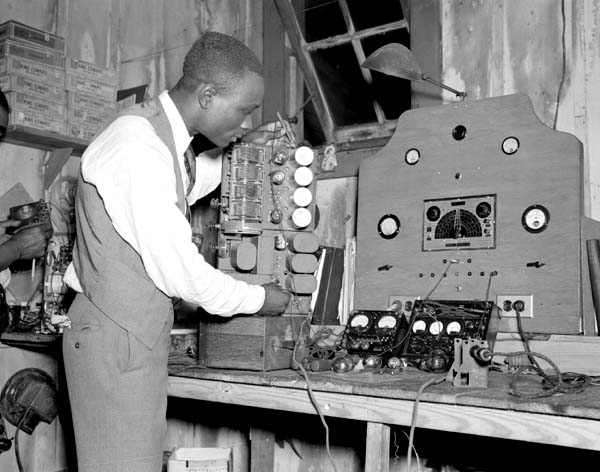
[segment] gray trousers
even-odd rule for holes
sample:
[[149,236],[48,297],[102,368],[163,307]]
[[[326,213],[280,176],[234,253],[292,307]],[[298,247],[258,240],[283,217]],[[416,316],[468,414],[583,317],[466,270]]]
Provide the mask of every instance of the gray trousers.
[[63,353],[67,385],[73,421],[79,472],[161,472],[163,444],[166,432],[167,381],[168,375],[167,367],[172,321],[172,314],[156,345],[151,350],[101,312],[83,294],[78,294],[68,312],[73,326],[63,332]]

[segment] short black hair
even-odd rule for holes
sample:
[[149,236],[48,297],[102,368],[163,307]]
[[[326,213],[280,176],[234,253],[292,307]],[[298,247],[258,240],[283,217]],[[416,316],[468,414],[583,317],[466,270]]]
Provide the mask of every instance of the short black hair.
[[0,90],[0,105],[9,115],[10,111],[10,107],[6,96],[2,90]]
[[208,31],[201,34],[184,58],[182,83],[188,87],[193,87],[201,82],[211,83],[217,86],[217,92],[225,95],[229,93],[238,80],[248,71],[262,75],[262,67],[259,59],[245,44],[233,37],[217,32]]

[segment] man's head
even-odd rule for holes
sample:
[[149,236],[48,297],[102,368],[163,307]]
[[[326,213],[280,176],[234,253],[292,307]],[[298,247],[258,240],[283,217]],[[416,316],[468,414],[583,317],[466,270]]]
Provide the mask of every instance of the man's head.
[[6,132],[9,120],[10,108],[6,97],[4,93],[0,89],[0,139],[2,139]]
[[205,32],[194,44],[185,57],[182,77],[174,89],[169,92],[177,105],[188,128],[190,135],[203,134],[215,144],[222,147],[241,136],[241,125],[262,102],[264,91],[264,86],[260,62],[253,52],[241,42],[230,36],[215,32]]

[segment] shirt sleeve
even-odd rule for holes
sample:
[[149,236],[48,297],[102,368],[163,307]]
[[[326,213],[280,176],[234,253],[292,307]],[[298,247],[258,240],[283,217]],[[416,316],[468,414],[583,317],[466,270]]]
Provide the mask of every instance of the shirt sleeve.
[[1,271],[0,272],[0,287],[1,285],[4,289],[5,288],[9,285],[11,278],[11,273],[9,269],[8,268]]
[[172,156],[166,145],[157,137],[149,122],[142,117],[120,117],[87,149],[82,162],[82,174],[84,179],[95,186],[103,200],[107,212],[117,233],[140,254],[148,275],[160,290],[167,294],[201,306],[208,312],[224,316],[230,316],[237,313],[255,313],[263,306],[265,294],[263,287],[239,281],[216,269],[206,262],[193,243],[190,225],[177,206],[176,183]]

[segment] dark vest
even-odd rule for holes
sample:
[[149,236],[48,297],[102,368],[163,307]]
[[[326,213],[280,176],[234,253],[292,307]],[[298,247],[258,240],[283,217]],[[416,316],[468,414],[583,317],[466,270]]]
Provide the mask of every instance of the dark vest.
[[[101,311],[119,325],[131,333],[148,347],[152,348],[163,330],[173,308],[171,298],[158,289],[147,274],[140,256],[115,230],[107,213],[96,187],[84,181],[80,173],[78,182],[76,202],[76,220],[77,238],[73,253],[74,266],[84,294]],[[149,120],[158,136],[167,146],[172,154],[177,185],[178,206],[185,215],[186,205],[181,174],[170,124],[158,99],[153,99],[125,110],[120,114],[141,116]]]

